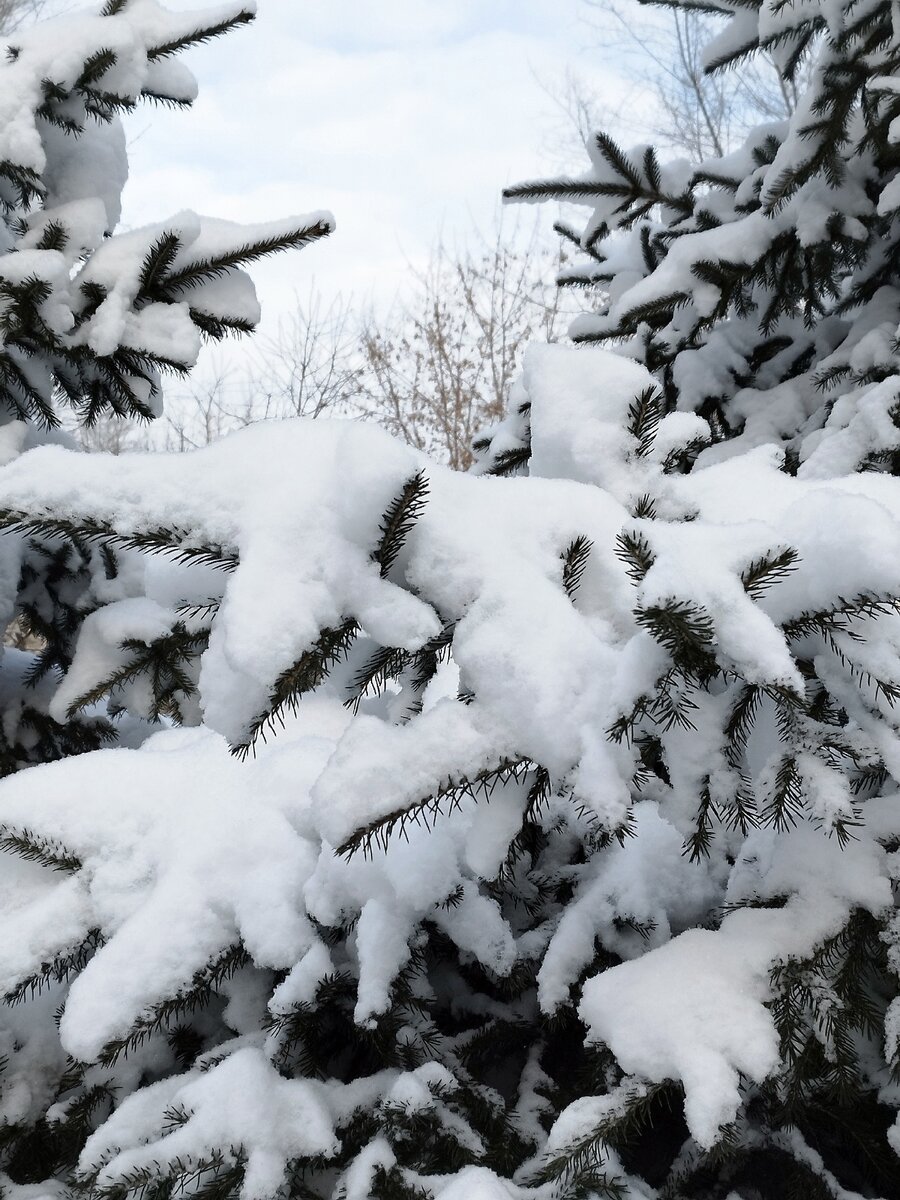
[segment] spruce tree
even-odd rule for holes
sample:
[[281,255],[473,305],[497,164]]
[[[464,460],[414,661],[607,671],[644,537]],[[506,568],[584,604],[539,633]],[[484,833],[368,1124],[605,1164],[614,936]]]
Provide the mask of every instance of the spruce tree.
[[[245,229],[183,213],[151,227],[117,233],[127,166],[123,117],[144,102],[187,108],[195,97],[196,83],[178,58],[184,50],[252,20],[254,3],[230,3],[205,13],[169,13],[152,0],[109,0],[100,10],[62,18],[8,35],[0,75],[3,108],[0,120],[0,436],[4,463],[28,447],[62,439],[61,423],[90,426],[106,416],[150,420],[161,411],[161,376],[187,374],[204,342],[250,332],[258,317],[255,296],[239,266],[276,250],[305,244],[329,232],[327,218],[282,222],[267,228]],[[116,739],[120,730],[104,710],[96,707],[58,721],[48,708],[60,675],[69,668],[82,619],[106,600],[128,594],[129,584],[112,547],[99,547],[87,531],[74,529],[50,542],[30,530],[3,538],[1,628],[17,620],[17,632],[41,648],[37,655],[6,650],[0,672],[0,777],[27,765],[93,749]]]
[[190,456],[79,456],[52,446],[29,451],[0,473],[3,524],[56,544],[75,532],[102,553],[145,553],[140,595],[113,596],[87,616],[53,711],[71,719],[103,700],[172,725],[135,748],[81,756],[4,780],[0,795],[7,886],[3,892],[4,1184],[114,1199],[179,1195],[407,1200],[882,1198],[897,1196],[900,1173],[900,919],[900,527],[896,243],[893,59],[900,53],[889,4],[737,7],[709,60],[723,70],[763,46],[789,74],[811,58],[810,87],[793,119],[757,132],[730,157],[692,169],[596,137],[588,176],[523,185],[510,198],[587,202],[587,228],[561,227],[586,256],[569,279],[605,291],[605,304],[575,327],[581,347],[532,346],[504,423],[480,447],[482,474],[458,476],[364,425],[295,421],[250,429]]

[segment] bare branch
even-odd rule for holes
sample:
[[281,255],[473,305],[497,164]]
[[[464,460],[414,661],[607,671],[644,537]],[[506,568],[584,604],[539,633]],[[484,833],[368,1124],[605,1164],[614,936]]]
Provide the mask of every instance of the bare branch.
[[[708,74],[704,71],[703,51],[720,25],[716,16],[706,12],[672,8],[648,10],[634,0],[583,0],[584,6],[592,12],[589,22],[602,37],[605,46],[616,51],[618,68],[656,95],[656,115],[653,132],[658,142],[685,153],[694,162],[724,155],[761,121],[785,119],[795,109],[797,98],[797,86],[784,81],[769,57],[763,53],[744,63],[739,71],[722,70]],[[594,129],[601,125],[599,106],[583,85],[567,76],[566,87],[566,107],[574,116],[580,135],[587,123]]]
[[552,340],[559,336],[562,324],[558,293],[553,282],[559,263],[558,254],[544,249],[535,231],[509,231],[499,221],[489,239],[480,235],[459,250],[438,242],[426,269],[416,273],[412,297],[398,303],[385,320],[370,314],[365,320],[362,335],[364,369],[360,379],[360,411],[416,447],[460,470],[472,463],[471,443],[481,429],[502,417],[525,344],[532,340]]

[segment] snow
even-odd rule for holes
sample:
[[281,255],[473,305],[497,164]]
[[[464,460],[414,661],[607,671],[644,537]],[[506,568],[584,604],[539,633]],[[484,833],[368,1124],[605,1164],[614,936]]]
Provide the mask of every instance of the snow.
[[[284,1181],[286,1161],[303,1156],[333,1156],[338,1148],[327,1103],[327,1085],[283,1079],[259,1050],[248,1047],[237,1051],[204,1073],[196,1072],[189,1080],[166,1081],[149,1087],[128,1098],[100,1131],[87,1141],[81,1161],[83,1170],[103,1160],[97,1183],[114,1182],[125,1164],[129,1170],[156,1163],[175,1164],[181,1156],[203,1158],[222,1146],[247,1148],[247,1161],[241,1191],[242,1200],[263,1200],[277,1192]],[[183,1107],[190,1115],[187,1122],[140,1150],[109,1156],[108,1146],[131,1141],[158,1106],[161,1092],[170,1107]]]
[[[43,99],[41,84],[46,79],[68,92],[73,90],[87,61],[99,46],[109,50],[117,57],[103,77],[103,87],[114,94],[135,101],[147,83],[163,83],[158,68],[153,67],[147,52],[175,40],[202,26],[208,20],[231,20],[241,13],[256,11],[253,2],[222,5],[202,13],[170,13],[153,0],[132,0],[119,15],[107,17],[85,13],[68,14],[17,33],[12,41],[17,55],[5,59],[0,67],[0,156],[4,161],[41,173],[48,161],[43,142],[47,124],[34,116]],[[121,129],[113,129],[113,137],[124,146]],[[180,95],[185,91],[184,75],[179,78]]]
[[113,231],[121,217],[122,193],[128,178],[128,166],[125,131],[121,121],[115,119],[105,124],[87,123],[76,140],[50,124],[42,127],[41,133],[46,159],[43,181],[46,188],[44,218],[61,219],[66,221],[74,205],[83,204],[100,207],[100,221],[93,220],[75,241],[81,241],[86,252],[100,247],[104,233]]
[[[451,780],[473,779],[505,757],[544,763],[558,789],[572,788],[586,820],[608,828],[626,817],[635,762],[633,746],[610,744],[604,730],[631,708],[659,671],[656,643],[634,624],[634,609],[682,597],[704,605],[712,620],[714,652],[745,679],[799,690],[803,686],[777,624],[833,598],[837,563],[843,593],[900,591],[900,504],[891,478],[870,474],[820,480],[788,477],[771,447],[676,477],[620,440],[617,487],[630,494],[630,463],[674,511],[695,513],[694,521],[643,522],[656,560],[638,588],[626,578],[614,538],[633,521],[620,501],[590,482],[464,477],[429,465],[429,500],[386,579],[371,561],[382,513],[424,460],[376,430],[353,424],[301,420],[254,427],[192,455],[95,457],[47,447],[17,458],[2,473],[3,506],[93,516],[125,534],[170,525],[240,554],[237,568],[218,577],[222,598],[198,675],[205,728],[156,735],[140,751],[114,750],[5,781],[0,816],[9,828],[37,826],[82,859],[77,879],[54,880],[29,901],[3,949],[4,978],[23,977],[54,912],[39,952],[53,955],[97,927],[108,939],[71,986],[59,1033],[67,1053],[87,1061],[239,940],[259,967],[288,972],[271,1001],[276,1012],[313,1000],[318,983],[336,966],[314,929],[355,919],[356,1020],[364,1026],[383,1013],[425,915],[458,947],[501,978],[538,944],[522,940],[481,882],[497,876],[526,801],[514,777],[484,798],[463,795],[459,807],[410,826],[372,859],[339,860],[332,849],[366,824],[407,809]],[[883,854],[870,839],[842,849],[825,835],[836,817],[855,815],[844,779],[812,750],[798,761],[809,790],[808,821],[792,833],[751,835],[742,862],[758,861],[753,894],[792,893],[785,909],[736,911],[715,931],[692,928],[717,902],[728,872],[681,857],[704,764],[721,739],[716,697],[697,697],[695,741],[671,730],[673,796],[635,808],[635,836],[594,856],[567,910],[545,935],[538,996],[547,1012],[568,1001],[572,985],[592,959],[595,937],[626,960],[585,983],[580,1011],[593,1036],[609,1044],[624,1070],[650,1080],[682,1079],[689,1127],[700,1145],[711,1146],[740,1103],[740,1076],[761,1083],[778,1065],[778,1042],[768,1009],[770,968],[781,958],[806,954],[857,904],[879,913],[891,901]],[[347,712],[340,668],[253,760],[237,761],[222,735],[239,740],[279,674],[314,642],[319,629],[352,616],[375,641],[414,650],[455,620],[454,659],[475,699],[466,705],[447,695],[399,725],[372,711]],[[150,641],[170,627],[177,588],[193,589],[191,570],[148,566],[143,583],[148,597],[115,599],[88,620],[79,653],[55,701],[57,713],[108,669],[124,636]],[[554,414],[541,373],[554,358],[581,413],[624,412],[645,375],[620,358],[595,350],[537,348],[526,374],[547,472],[571,409]],[[755,601],[739,582],[751,560],[787,544],[800,553],[794,572]],[[592,541],[590,564],[573,603],[562,588],[561,553],[579,533]],[[896,617],[878,619],[896,640],[881,643],[888,675],[898,670]],[[593,393],[592,377],[610,362],[606,394]],[[732,788],[723,760],[714,789]],[[272,1184],[264,1154],[254,1172]],[[739,862],[728,887],[748,877]],[[260,645],[260,622],[274,634]],[[765,792],[766,758],[756,784]],[[208,569],[196,586],[209,593]],[[649,930],[645,942],[628,921]]]
[[[538,1001],[545,1012],[552,1013],[569,999],[570,982],[593,960],[595,939],[624,958],[638,957],[670,940],[673,933],[698,921],[714,906],[719,892],[706,867],[683,856],[683,836],[660,812],[658,804],[644,800],[633,807],[633,836],[598,855],[562,916],[546,948],[538,976]],[[619,926],[624,915],[649,928],[645,937]]]
[[572,479],[599,486],[626,502],[628,487],[634,488],[633,472],[623,472],[623,463],[634,451],[634,440],[627,431],[628,405],[648,388],[656,391],[655,379],[642,367],[627,359],[615,359],[605,351],[586,346],[574,353],[566,346],[532,344],[524,356],[522,384],[532,407],[530,477]]
[[467,1167],[458,1172],[448,1183],[436,1192],[436,1200],[517,1200],[520,1191],[499,1178],[492,1172],[486,1169],[477,1167]]
[[[219,739],[206,732],[186,731],[158,735],[141,751],[105,751],[70,765],[82,768],[69,778],[65,763],[52,773],[48,785],[54,790],[48,820],[59,839],[85,864],[77,887],[69,877],[54,877],[37,901],[45,917],[56,914],[44,933],[44,959],[81,941],[94,926],[114,935],[73,984],[61,1030],[64,1045],[75,1058],[90,1062],[107,1042],[127,1034],[134,1020],[164,997],[188,985],[194,974],[241,937],[258,961],[272,967],[290,967],[313,942],[312,929],[298,908],[303,879],[300,866],[310,870],[316,859],[277,805],[265,812],[247,809],[240,770]],[[29,933],[34,917],[3,941],[2,974],[8,985],[27,974],[33,953]],[[30,826],[25,810],[16,811],[16,786],[24,776],[12,780],[3,818],[8,824]],[[188,802],[200,778],[219,786],[204,802]],[[222,835],[210,844],[205,832],[212,820]],[[84,797],[97,786],[100,805],[84,805]],[[167,790],[167,808],[158,809],[156,788]],[[162,931],[166,948],[161,958],[155,953]],[[114,851],[105,835],[116,828]],[[232,878],[243,880],[237,894],[232,887]],[[309,762],[313,762],[318,747],[312,742]],[[123,812],[121,795],[132,800]],[[282,847],[277,858],[270,857],[274,846]]]
[[[384,1170],[438,1200],[548,1200],[528,1171],[622,1116],[658,1083],[680,1082],[690,1140],[678,1154],[695,1162],[731,1125],[806,1164],[836,1196],[850,1196],[796,1129],[764,1132],[747,1099],[786,1070],[776,1020],[779,969],[811,958],[858,913],[871,914],[896,972],[900,721],[891,697],[900,679],[900,497],[895,476],[866,469],[900,450],[894,366],[900,306],[893,286],[813,322],[810,296],[759,328],[773,282],[764,271],[724,314],[715,263],[749,272],[779,246],[826,257],[832,241],[849,256],[838,286],[848,295],[859,252],[880,281],[873,233],[892,196],[869,157],[849,155],[843,179],[812,178],[784,197],[777,176],[815,152],[816,138],[800,127],[818,113],[832,52],[827,39],[809,93],[792,119],[761,128],[697,180],[686,162],[663,164],[655,181],[643,146],[630,152],[625,171],[669,199],[636,215],[620,195],[592,199],[582,241],[601,256],[581,276],[608,287],[603,307],[577,330],[619,339],[615,349],[534,344],[477,474],[458,475],[361,423],[299,420],[258,425],[192,454],[90,456],[37,440],[24,420],[0,427],[0,507],[31,519],[93,521],[116,548],[167,530],[169,555],[206,555],[201,565],[123,550],[115,577],[93,546],[67,599],[85,614],[71,666],[24,693],[31,657],[6,652],[2,732],[17,755],[30,700],[60,723],[119,674],[110,705],[121,710],[119,746],[10,775],[0,788],[3,833],[68,857],[57,871],[4,853],[0,987],[41,993],[2,1013],[0,1055],[7,1058],[0,1121],[61,1123],[93,1082],[112,1091],[78,1160],[83,1184],[115,1190],[145,1170],[179,1181],[214,1158],[242,1168],[241,1200],[267,1200],[287,1187],[291,1160],[315,1159],[334,1194],[364,1200]],[[132,0],[116,17],[74,16],[22,37],[0,72],[0,154],[41,175],[39,197],[0,254],[4,282],[46,281],[42,316],[64,347],[108,359],[127,349],[189,367],[201,347],[196,314],[253,324],[260,314],[251,280],[232,263],[259,245],[334,226],[325,212],[245,228],[187,213],[112,237],[126,169],[121,126],[90,124],[76,143],[34,115],[44,77],[69,90],[100,43],[117,53],[104,82],[134,102],[147,89],[189,101],[196,85],[166,48],[211,21],[240,20],[252,4],[173,15],[152,0]],[[821,13],[836,38],[843,11],[808,1],[738,11],[710,53],[785,40]],[[184,729],[155,720],[152,678],[132,656],[188,629],[196,639],[178,686]],[[576,1009],[597,1051],[594,1094],[574,1096],[547,1052]],[[509,1180],[487,1166],[481,1109],[512,1111],[531,1159]],[[453,1174],[422,1174],[405,1165],[401,1119],[439,1130],[467,1163]],[[386,512],[414,477],[425,476],[428,494],[391,565],[377,558]],[[522,1032],[522,1047],[480,1079],[466,1053],[493,1021]],[[337,1068],[316,1078],[314,1034],[288,1032],[321,1013],[324,993],[341,1036]],[[337,629],[347,634],[328,673],[273,711],[279,693]],[[869,1088],[896,1104],[878,1034],[855,1029]],[[4,538],[2,603],[12,615],[26,539]],[[370,656],[386,648],[399,665],[380,694],[357,695]],[[640,1200],[656,1194],[598,1141],[597,1163]],[[187,1006],[199,1049],[180,1058],[165,1010]],[[530,442],[528,476],[489,475],[490,457]],[[49,396],[56,369],[12,346],[28,379]],[[628,429],[640,395],[660,405],[652,438]],[[791,550],[784,577],[751,587],[751,567]],[[619,186],[621,173],[596,141],[590,181]],[[834,1059],[837,1042],[817,1011],[808,1030]],[[426,686],[415,673],[450,642],[450,658]],[[900,1020],[895,1002],[883,1021],[887,1056],[895,1054]],[[588,548],[577,588],[566,575],[574,545]],[[155,373],[133,383],[151,407],[160,399]],[[149,281],[148,258],[167,240],[174,252]],[[779,774],[789,765],[794,791],[778,810]],[[52,223],[68,232],[62,249],[43,249]],[[757,705],[744,740],[737,730],[740,704]],[[84,1069],[83,1084],[59,1083],[68,1061]],[[854,110],[848,142],[864,131]]]

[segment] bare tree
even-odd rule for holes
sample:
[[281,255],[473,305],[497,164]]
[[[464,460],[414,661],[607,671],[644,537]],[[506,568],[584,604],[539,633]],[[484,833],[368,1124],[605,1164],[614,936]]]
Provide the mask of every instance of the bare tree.
[[304,301],[297,298],[294,310],[281,319],[275,336],[261,338],[254,353],[252,370],[253,380],[251,410],[245,410],[243,421],[296,416],[316,417],[326,413],[345,413],[357,394],[361,367],[359,353],[359,330],[352,302],[339,296],[326,303],[321,293],[313,285]]
[[66,413],[63,417],[63,425],[86,451],[102,451],[114,454],[120,454],[126,451],[146,448],[148,437],[146,427],[135,427],[133,419],[116,417],[110,414],[103,414],[90,426],[80,425],[76,419],[68,419]]
[[518,247],[499,224],[493,239],[455,252],[439,242],[425,270],[415,273],[412,297],[399,302],[385,320],[369,315],[362,331],[363,370],[360,377],[360,411],[406,441],[457,469],[465,469],[472,462],[471,443],[478,430],[501,417],[525,344],[532,339],[553,340],[560,332],[559,294],[550,282],[559,261],[537,243],[536,234]]
[[295,297],[295,308],[280,320],[275,335],[258,337],[242,366],[230,366],[215,358],[185,390],[171,389],[162,420],[162,437],[154,440],[166,450],[188,450],[215,440],[232,430],[263,420],[321,416],[327,413],[347,413],[358,389],[360,331],[351,302],[339,296],[327,302],[313,283],[305,298]]
[[211,443],[231,431],[262,420],[349,412],[357,395],[362,359],[360,349],[361,331],[351,303],[340,296],[327,303],[313,283],[305,300],[297,298],[294,310],[280,321],[275,335],[259,337],[247,357],[235,364],[213,354],[206,358],[203,371],[167,387],[164,412],[158,420],[139,430],[110,416],[87,428],[75,424],[69,429],[85,450],[117,454],[132,449],[187,451]]
[[[163,415],[147,431],[148,448],[184,452],[209,444],[233,429],[249,423],[243,410],[236,417],[234,410],[237,406],[232,401],[232,384],[236,372],[217,357],[211,357],[203,373],[191,378],[181,387],[167,390]],[[246,393],[242,385],[237,393],[242,396]]]
[[48,7],[47,0],[0,0],[0,33],[8,33],[41,16]]
[[[607,51],[614,49],[621,68],[656,94],[656,112],[652,131],[658,142],[684,152],[694,162],[725,155],[754,125],[787,117],[796,107],[799,87],[785,80],[765,53],[743,63],[739,71],[705,72],[704,52],[721,24],[708,10],[671,8],[649,10],[634,0],[582,0],[586,8],[593,11],[589,20],[602,35]],[[583,135],[609,122],[601,117],[598,103],[577,79],[569,77],[559,99]]]

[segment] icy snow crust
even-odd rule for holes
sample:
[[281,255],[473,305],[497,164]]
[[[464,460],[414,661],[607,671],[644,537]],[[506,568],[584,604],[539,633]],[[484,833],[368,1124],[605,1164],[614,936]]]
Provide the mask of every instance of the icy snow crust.
[[[17,866],[14,916],[0,946],[0,982],[5,991],[97,929],[105,941],[69,989],[59,1032],[63,1052],[90,1063],[213,961],[241,943],[255,962],[226,985],[234,1053],[131,1095],[89,1141],[81,1166],[104,1164],[101,1180],[149,1161],[174,1161],[182,1151],[241,1144],[249,1150],[245,1197],[272,1195],[291,1156],[332,1153],[355,1087],[411,1099],[412,1080],[396,1072],[343,1086],[280,1078],[260,1018],[308,1002],[337,967],[319,931],[358,918],[352,940],[359,1024],[383,1014],[423,918],[498,976],[539,957],[539,1003],[548,1014],[568,999],[599,938],[626,961],[586,982],[580,1012],[592,1036],[608,1043],[626,1071],[643,1080],[681,1079],[690,1133],[708,1147],[739,1107],[738,1075],[760,1083],[779,1060],[767,978],[774,962],[803,954],[839,929],[850,906],[879,914],[892,903],[887,855],[869,835],[844,850],[827,831],[856,812],[840,778],[811,753],[804,765],[811,813],[791,832],[760,831],[733,843],[738,863],[683,858],[705,764],[721,762],[709,785],[725,804],[732,786],[712,697],[696,696],[695,731],[667,735],[679,746],[671,788],[633,809],[634,836],[597,851],[580,872],[574,898],[548,926],[520,934],[487,891],[520,825],[527,796],[515,780],[393,840],[370,858],[344,859],[334,849],[364,827],[506,757],[543,763],[560,791],[543,819],[610,829],[627,820],[637,749],[605,734],[664,668],[660,646],[635,621],[636,606],[698,596],[713,619],[715,655],[743,678],[779,690],[802,686],[777,622],[832,603],[836,571],[844,592],[900,593],[900,503],[894,479],[873,474],[802,480],[785,475],[773,447],[674,477],[621,432],[636,391],[653,384],[641,367],[600,350],[534,346],[521,383],[533,408],[533,478],[464,477],[433,465],[376,429],[350,423],[296,421],[256,426],[191,455],[94,457],[45,446],[23,455],[2,470],[0,506],[96,520],[126,536],[163,528],[183,530],[181,547],[214,546],[236,569],[188,568],[152,558],[107,586],[106,605],[87,620],[74,663],[53,700],[59,718],[110,673],[125,637],[150,643],[175,625],[182,602],[215,604],[199,672],[199,728],[155,734],[138,750],[110,749],[3,781],[0,822],[65,847],[81,866],[68,877]],[[452,656],[471,703],[435,691],[418,714],[395,688],[347,710],[347,683],[374,642],[416,651],[451,621],[456,622]],[[353,617],[362,631],[350,656],[246,762],[231,756],[279,675],[314,644],[321,630]],[[835,659],[833,688],[857,723],[856,737],[900,771],[896,718],[882,699],[860,704],[858,682]],[[429,499],[386,578],[371,559],[383,514],[409,478],[426,469]],[[785,544],[800,553],[799,569],[754,601],[739,580],[748,563]],[[656,559],[637,587],[614,551],[622,528],[645,531]],[[886,675],[898,669],[900,618],[883,616],[866,650]],[[563,590],[561,554],[580,535],[594,544],[574,600]],[[693,928],[719,904],[788,894],[785,908],[735,911],[715,932]],[[628,506],[651,486],[667,520],[634,521]],[[873,802],[877,836],[900,831],[896,802]],[[696,438],[698,424],[676,418],[658,434],[666,447]],[[759,739],[756,786],[765,789],[776,751]],[[174,1104],[187,1108],[191,1120],[164,1136],[162,1113]],[[21,1112],[41,1101],[40,1078],[21,1079]],[[473,1180],[486,1196],[518,1195],[496,1179]],[[573,431],[605,454],[573,459]],[[621,916],[652,929],[646,941],[622,924]],[[273,995],[264,978],[269,970],[285,973]],[[575,1111],[561,1119],[570,1135],[580,1119]],[[236,1095],[259,1096],[259,1105],[231,1102]],[[141,692],[123,697],[140,712]]]

